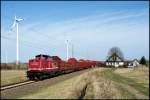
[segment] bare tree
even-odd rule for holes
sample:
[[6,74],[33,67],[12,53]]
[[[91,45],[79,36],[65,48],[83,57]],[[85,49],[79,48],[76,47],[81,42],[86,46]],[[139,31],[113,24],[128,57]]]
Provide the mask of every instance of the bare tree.
[[117,56],[121,58],[123,60],[124,60],[124,56],[120,48],[118,47],[113,47],[109,50],[108,54],[107,59],[111,57],[115,58],[114,59],[115,61]]

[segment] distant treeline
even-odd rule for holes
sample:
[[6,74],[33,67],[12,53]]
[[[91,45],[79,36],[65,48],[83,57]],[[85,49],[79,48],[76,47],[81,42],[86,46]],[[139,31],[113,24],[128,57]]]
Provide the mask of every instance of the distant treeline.
[[4,63],[1,63],[1,69],[11,70],[12,69],[22,70],[26,70],[28,66],[28,64],[26,63],[21,63],[18,65],[17,65],[14,63],[6,63],[8,64]]

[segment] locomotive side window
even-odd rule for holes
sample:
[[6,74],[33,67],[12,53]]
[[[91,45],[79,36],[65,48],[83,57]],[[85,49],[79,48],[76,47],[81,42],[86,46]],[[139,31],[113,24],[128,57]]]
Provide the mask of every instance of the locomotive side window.
[[55,62],[52,63],[52,68],[56,68],[57,67],[57,63]]

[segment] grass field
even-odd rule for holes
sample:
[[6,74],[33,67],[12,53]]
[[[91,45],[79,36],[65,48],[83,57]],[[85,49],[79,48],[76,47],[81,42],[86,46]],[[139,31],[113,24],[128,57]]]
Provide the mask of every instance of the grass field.
[[[32,99],[30,98],[35,99],[61,99],[70,98],[68,97],[72,95],[70,94],[75,92],[71,89],[75,88],[76,85],[77,87],[78,82],[80,82],[81,77],[82,79],[82,74],[77,76],[76,76],[64,81],[60,82],[48,87],[45,87],[39,91],[36,92],[31,94],[32,93],[23,96],[21,97],[17,97],[20,99]],[[74,98],[78,98],[78,95],[74,95],[73,99]],[[77,89],[77,92],[78,90],[80,94],[80,90]],[[83,83],[82,85],[84,85]]]
[[15,83],[20,82],[27,80],[26,75],[26,70],[1,70],[1,86],[2,86]]
[[[132,94],[134,97],[130,99],[135,99],[133,98],[137,99],[148,98],[149,94],[149,85],[148,87],[149,82],[147,81],[144,81],[145,79],[145,76],[140,73],[138,73],[142,79],[141,79],[140,83],[137,79],[138,75],[136,78],[135,75],[136,74],[133,74],[129,76],[128,74],[131,73],[136,73],[133,71],[137,71],[139,69],[135,69],[128,73],[128,71],[125,75],[125,73],[123,74],[113,73],[115,72],[111,69],[106,71],[100,74],[107,79],[109,79],[117,83],[118,83],[118,87],[119,85],[128,91],[128,94]],[[146,78],[148,80],[150,79],[148,79]],[[146,84],[146,88],[145,86]],[[148,75],[147,76],[148,78]]]
[[67,80],[61,82],[51,86],[43,88],[42,90],[36,92],[31,94],[25,95],[18,98],[30,99],[34,99],[34,98],[38,99],[42,98],[43,99],[88,99],[148,99],[149,95],[149,68],[147,67],[140,67],[136,68],[132,68],[134,69],[128,68],[97,68],[93,69],[90,71],[80,75]]
[[[61,82],[51,86],[43,88],[43,89],[34,93],[25,95],[18,98],[34,99],[32,98],[58,99],[64,98],[71,99],[77,99],[81,98],[86,99],[132,99],[139,99],[148,98],[149,96],[149,68],[147,67],[139,67],[137,68],[97,68],[93,69],[89,72],[87,72],[78,76],[73,77],[70,79]],[[25,70],[1,70],[1,86],[2,86],[23,81],[27,80]]]
[[4,64],[6,63],[1,63],[1,70],[27,70],[27,68],[28,64],[26,63],[19,63],[19,65],[16,65],[16,63],[10,63]]

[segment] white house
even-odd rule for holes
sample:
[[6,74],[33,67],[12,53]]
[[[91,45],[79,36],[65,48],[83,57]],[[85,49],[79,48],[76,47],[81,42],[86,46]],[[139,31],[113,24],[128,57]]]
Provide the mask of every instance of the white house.
[[112,66],[117,67],[125,65],[124,64],[124,63],[123,59],[116,54],[115,54],[111,56],[106,60],[106,66]]
[[137,59],[133,59],[135,60],[129,62],[128,65],[129,68],[137,67],[139,65],[139,61]]

